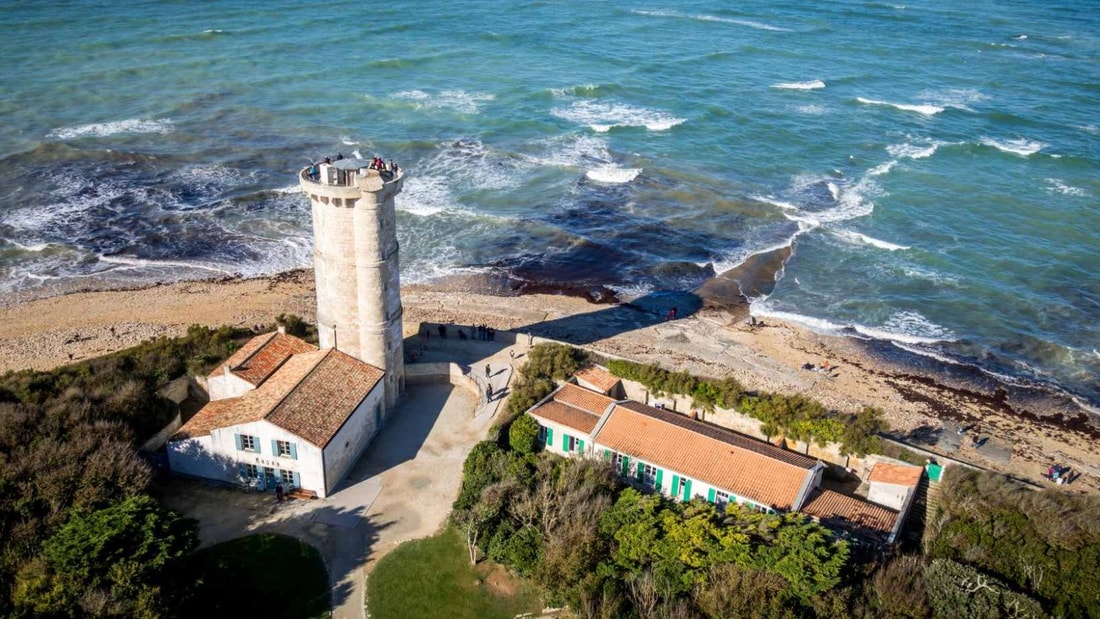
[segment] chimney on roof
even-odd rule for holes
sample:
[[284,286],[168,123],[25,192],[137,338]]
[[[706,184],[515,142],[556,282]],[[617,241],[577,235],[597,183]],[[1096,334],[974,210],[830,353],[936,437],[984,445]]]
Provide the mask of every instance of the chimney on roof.
[[277,328],[277,333],[282,335],[286,335],[286,329],[285,325],[278,325]]

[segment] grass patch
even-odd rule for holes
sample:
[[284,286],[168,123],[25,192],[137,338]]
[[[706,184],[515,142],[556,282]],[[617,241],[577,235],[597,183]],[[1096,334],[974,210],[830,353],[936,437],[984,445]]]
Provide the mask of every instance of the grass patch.
[[288,618],[328,617],[330,609],[327,571],[319,554],[313,547],[289,536],[274,534],[257,534],[236,539],[200,550],[185,560],[180,578],[191,578],[196,586],[179,605],[179,617],[200,617],[239,616],[243,617]]
[[542,604],[537,592],[531,584],[509,573],[501,566],[485,559],[475,567],[469,564],[467,549],[455,530],[448,528],[436,536],[404,543],[380,561],[368,579],[368,609],[371,617],[378,619],[423,619],[444,618],[451,619],[512,618],[519,614],[541,610]]

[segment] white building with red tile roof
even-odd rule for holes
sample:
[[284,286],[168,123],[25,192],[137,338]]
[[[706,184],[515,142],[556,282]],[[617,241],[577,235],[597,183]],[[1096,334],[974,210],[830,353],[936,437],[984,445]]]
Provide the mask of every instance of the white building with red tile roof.
[[820,488],[825,464],[818,460],[727,429],[690,418],[682,414],[628,400],[616,400],[602,393],[605,379],[592,390],[570,382],[563,385],[527,411],[540,425],[540,437],[546,450],[560,455],[596,457],[609,461],[633,485],[683,501],[701,499],[723,506],[732,502],[765,512],[799,511],[829,527],[877,541],[893,542],[900,530],[914,492],[910,492],[899,500],[893,494],[886,496],[897,483],[915,491],[922,468],[880,462],[871,476],[872,500]]
[[251,388],[245,389],[225,381],[243,393],[210,401],[170,438],[167,447],[169,465],[175,473],[271,489],[281,482],[285,488],[303,488],[323,497],[329,495],[383,425],[384,391],[380,386],[384,373],[379,369],[332,348],[321,350],[295,337],[277,333],[254,337],[209,379],[223,378],[242,381]]

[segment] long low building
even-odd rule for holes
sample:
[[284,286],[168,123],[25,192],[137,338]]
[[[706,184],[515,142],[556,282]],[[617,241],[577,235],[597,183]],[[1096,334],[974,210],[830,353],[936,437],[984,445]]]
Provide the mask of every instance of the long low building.
[[818,460],[734,431],[693,419],[683,414],[608,395],[623,392],[617,380],[603,369],[591,367],[583,369],[585,384],[603,390],[603,394],[569,381],[527,411],[540,425],[540,438],[546,450],[560,455],[596,457],[609,461],[629,483],[683,501],[702,499],[723,507],[731,502],[768,513],[800,511],[830,527],[873,540],[892,542],[897,536],[921,474],[920,467],[890,465],[888,478],[905,486],[872,484],[873,491],[889,499],[890,505],[882,505],[820,487],[826,465]]

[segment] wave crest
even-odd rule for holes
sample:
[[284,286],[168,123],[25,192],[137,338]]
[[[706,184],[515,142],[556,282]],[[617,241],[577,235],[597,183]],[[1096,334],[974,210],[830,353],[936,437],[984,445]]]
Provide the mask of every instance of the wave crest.
[[931,116],[944,111],[946,107],[928,104],[904,104],[865,98],[861,97],[857,97],[857,101],[862,104],[892,107],[899,110],[914,112],[924,115]]
[[822,89],[826,87],[825,81],[820,80],[811,80],[813,81],[799,82],[784,82],[773,84],[769,88],[776,89],[803,90],[811,90]]
[[169,119],[126,119],[126,120],[89,124],[73,127],[57,128],[48,133],[47,138],[58,139],[74,139],[88,137],[107,137],[122,134],[166,134],[174,131],[173,122]]

